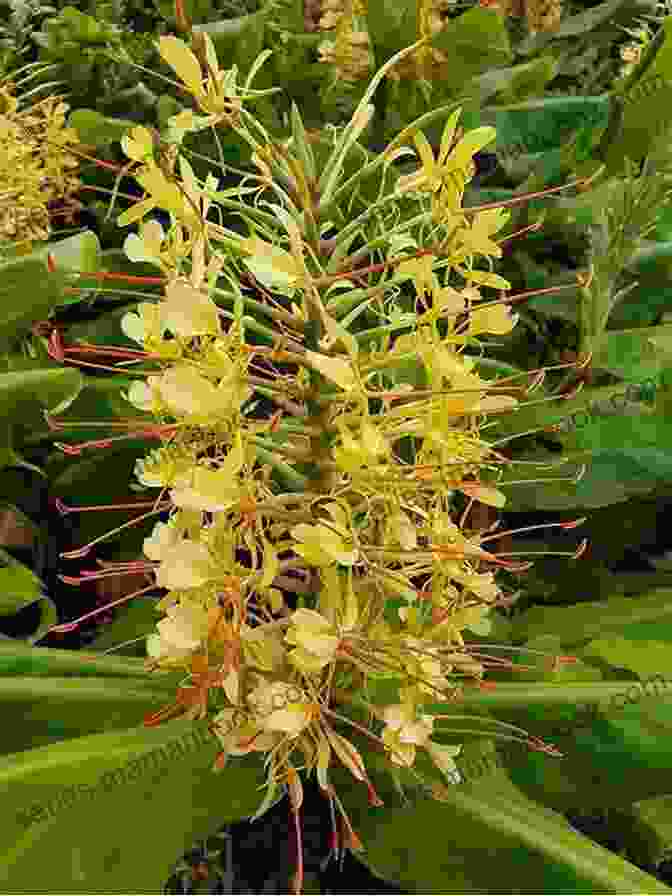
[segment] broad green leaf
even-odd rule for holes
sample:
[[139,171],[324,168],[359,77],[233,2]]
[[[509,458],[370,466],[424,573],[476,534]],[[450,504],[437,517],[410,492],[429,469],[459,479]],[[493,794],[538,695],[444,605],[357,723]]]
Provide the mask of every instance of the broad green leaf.
[[[101,376],[84,378],[82,389],[64,414],[59,414],[59,429],[57,438],[59,442],[80,442],[99,439],[106,431],[100,426],[87,428],[77,424],[81,421],[114,421],[126,417],[131,413],[140,419],[142,412],[132,408],[124,394],[136,379],[120,375],[107,377]],[[30,437],[31,445],[42,439],[54,441],[55,436],[44,419],[41,427],[36,418]],[[66,426],[68,419],[73,421],[73,427]],[[147,419],[151,422],[153,418],[148,415]]]
[[[52,367],[46,368],[12,370],[0,373],[0,419],[4,423],[25,424],[33,428],[40,420],[44,409],[56,415],[64,410],[77,398],[84,381],[80,371],[70,368]],[[10,357],[9,362],[13,367],[17,366]]]
[[121,139],[127,131],[136,126],[136,121],[107,117],[92,109],[81,108],[71,112],[68,118],[68,126],[77,130],[81,143],[90,146],[106,146]]
[[531,706],[539,707],[554,706],[572,706],[578,703],[606,704],[632,686],[633,682],[628,680],[614,681],[587,681],[536,682],[496,682],[495,687],[482,690],[475,688],[464,689],[459,701],[451,704],[427,703],[423,705],[423,711],[430,713],[461,712],[470,712],[475,708],[496,712],[514,710],[525,710]]
[[615,636],[610,638],[600,638],[593,640],[582,650],[582,654],[585,658],[602,660],[611,667],[618,669],[626,669],[634,673],[641,679],[647,679],[660,674],[670,668],[672,657],[672,644],[651,640],[640,640],[632,641],[628,638]]
[[50,627],[58,622],[58,615],[54,602],[42,592],[43,585],[39,578],[26,566],[18,561],[9,553],[0,548],[0,617],[14,615],[24,608],[39,602],[40,617],[37,628],[27,640],[31,642],[42,637]]
[[646,327],[629,330],[609,330],[604,333],[599,348],[594,357],[593,364],[596,368],[602,368],[630,382],[637,382],[654,376],[659,373],[665,362],[667,356],[672,350],[672,325],[662,325],[653,327]]
[[103,628],[100,633],[90,645],[89,649],[100,651],[114,650],[115,655],[142,657],[146,657],[146,640],[144,636],[152,633],[161,617],[157,612],[155,602],[139,599],[131,601],[118,609],[114,620]]
[[150,673],[146,672],[143,660],[136,658],[122,658],[80,651],[64,650],[53,648],[31,647],[15,642],[1,642],[0,647],[0,675],[37,677],[46,676],[62,677],[72,676],[77,678],[92,676],[103,678],[146,678],[148,682],[157,682],[160,687],[169,688],[174,677],[172,673],[156,672]]
[[512,619],[511,639],[515,642],[525,642],[540,635],[552,632],[561,638],[562,645],[566,647],[587,642],[608,632],[619,633],[627,626],[637,622],[653,622],[672,614],[672,589],[659,588],[647,594],[634,597],[614,596],[605,602],[589,602],[567,607],[534,607]]
[[[544,152],[562,145],[574,131],[587,126],[598,128],[607,124],[609,105],[607,96],[574,97],[568,96],[526,100],[517,104],[485,108],[482,113],[482,123],[493,124],[497,130],[496,144],[498,152],[521,151],[529,153]],[[488,73],[482,76],[481,80],[497,76],[499,72]],[[514,73],[521,65],[510,70]]]
[[[523,63],[507,68],[487,71],[475,81],[482,98],[484,94],[487,100],[496,95],[498,103],[513,103],[526,101],[534,98],[543,92],[545,85],[556,77],[558,69],[558,63],[550,56],[542,56],[530,62]],[[540,139],[544,139],[543,135],[539,135]]]
[[[580,455],[580,461],[553,471],[528,469],[535,471],[535,478],[545,478],[545,482],[517,485],[507,488],[504,479],[498,484],[507,495],[507,510],[532,510],[571,511],[605,507],[626,501],[634,496],[642,496],[654,490],[661,481],[655,472],[650,472],[636,458],[615,449],[592,452],[585,449],[574,454]],[[654,449],[650,467],[658,460],[665,462]],[[572,481],[571,477],[580,475],[582,465],[586,468],[580,481]],[[554,482],[549,480],[562,475],[563,480]],[[630,433],[637,430],[632,427]]]
[[234,64],[238,66],[242,81],[252,65],[264,48],[265,24],[270,9],[266,8],[251,14],[195,26],[193,31],[207,33],[212,40],[221,69],[230,69]]
[[445,788],[441,802],[426,799],[402,807],[386,792],[386,806],[372,810],[354,785],[344,799],[351,820],[365,847],[362,859],[378,874],[412,892],[430,893],[453,892],[538,892],[593,893],[669,892],[668,888],[619,857],[598,846],[572,829],[563,817],[529,800],[493,762],[492,773]]
[[28,567],[16,560],[4,550],[0,549],[0,616],[13,615],[21,609],[42,598],[43,583]]
[[642,866],[658,866],[672,857],[672,795],[662,795],[633,803],[631,807],[623,808],[609,815],[610,828],[613,825],[624,833],[629,852],[636,863]]
[[258,788],[264,779],[261,764],[248,760],[231,762],[218,774],[210,771],[219,746],[202,725],[177,720],[154,729],[134,728],[124,731],[93,735],[19,753],[0,759],[0,788],[3,794],[3,847],[0,859],[0,889],[9,892],[90,893],[130,894],[160,892],[176,860],[197,840],[211,835],[223,825],[251,816],[261,800]]
[[442,30],[433,35],[432,46],[444,52],[448,58],[451,75],[450,81],[451,89],[457,91],[472,78],[484,71],[494,67],[503,65],[511,61],[512,52],[506,27],[503,18],[497,11],[483,7],[473,7],[461,15],[448,21]]
[[622,171],[626,155],[635,161],[643,159],[653,141],[665,135],[672,125],[672,118],[667,112],[672,94],[672,19],[667,16],[655,37],[648,45],[640,63],[624,81],[616,86],[614,96],[616,102],[614,126],[605,133],[599,151],[610,172],[615,173]]
[[643,697],[641,684],[634,683],[618,697],[614,697],[606,707],[599,706],[597,718],[589,725],[576,731],[573,737],[555,741],[565,755],[565,782],[553,797],[546,778],[546,768],[538,760],[547,758],[532,754],[522,757],[509,765],[515,782],[547,801],[553,800],[556,806],[586,807],[626,805],[636,800],[669,793],[672,787],[672,701],[666,697],[655,696]]
[[643,11],[643,7],[626,0],[608,0],[580,13],[564,18],[558,29],[550,32],[539,32],[531,35],[517,46],[516,51],[519,55],[531,55],[537,53],[549,41],[561,40],[569,38],[581,38],[591,31],[609,23],[612,27],[616,25],[630,25],[637,13]]
[[47,318],[50,312],[63,301],[64,278],[62,273],[49,271],[45,261],[30,255],[19,259],[0,263],[0,349],[10,345],[13,341],[27,332],[35,322]]
[[145,677],[139,678],[56,677],[42,676],[36,678],[1,676],[0,681],[0,699],[4,720],[2,747],[3,754],[29,749],[59,740],[134,726],[142,724],[145,715],[175,702],[176,688],[160,679],[155,683]]
[[368,0],[366,5],[367,19],[367,28],[376,60],[380,64],[386,61],[397,52],[404,47],[418,34],[417,15],[417,7],[414,0],[402,0],[392,5],[382,0]]
[[[100,269],[101,251],[100,241],[95,233],[91,230],[87,230],[56,242],[50,242],[46,248],[33,253],[33,257],[38,258],[46,263],[48,253],[52,255],[57,269],[74,271],[82,273],[87,272],[96,272]],[[75,304],[81,301],[81,295],[77,294],[73,297],[64,295],[60,304]],[[86,281],[78,281],[78,286],[82,286]]]
[[578,446],[600,455],[618,458],[613,478],[626,485],[632,476],[636,486],[645,479],[655,485],[657,481],[669,480],[672,476],[672,460],[668,447],[672,442],[672,421],[658,414],[643,414],[636,417],[618,416],[593,417],[587,426],[578,431],[576,437]]

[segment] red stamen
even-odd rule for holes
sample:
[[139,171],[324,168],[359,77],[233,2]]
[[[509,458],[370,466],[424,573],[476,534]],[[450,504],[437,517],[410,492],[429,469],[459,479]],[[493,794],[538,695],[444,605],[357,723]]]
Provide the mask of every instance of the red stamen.
[[377,793],[371,782],[368,780],[365,782],[367,787],[369,806],[380,807],[384,806],[384,803]]
[[101,570],[84,570],[80,576],[70,576],[59,574],[57,578],[66,584],[77,586],[88,583],[89,581],[126,575],[136,575],[142,572],[152,572],[156,566],[149,563],[143,563],[142,565],[124,570],[117,569],[100,571]]
[[588,519],[585,517],[576,520],[562,523],[554,523],[540,524],[527,527],[522,527],[510,530],[506,530],[490,536],[481,539],[481,544],[506,536],[532,531],[536,529],[559,527],[565,529],[573,529],[583,524]]
[[62,363],[65,359],[64,348],[60,331],[57,329],[53,329],[49,337],[47,350],[50,357]]
[[113,443],[124,440],[128,440],[136,438],[143,439],[161,439],[166,429],[176,430],[178,427],[162,427],[160,431],[156,429],[136,431],[123,436],[114,437],[107,439],[93,440],[73,445],[63,444],[65,443],[53,442],[54,446],[71,456],[80,456],[83,450],[87,448],[98,448],[103,449],[113,447]]
[[126,282],[152,284],[164,284],[168,281],[166,277],[156,277],[138,276],[109,272],[85,272],[73,271],[72,273],[82,277],[94,279],[102,279],[121,280]]
[[570,521],[563,523],[558,524],[564,529],[573,529],[583,524],[587,521],[587,517],[583,517],[573,521]]
[[297,895],[302,893],[304,878],[303,852],[301,826],[300,819],[300,810],[291,810],[293,820],[294,836],[294,841],[296,853],[296,870],[292,880],[292,893]]
[[57,625],[47,630],[45,635],[51,632],[61,633],[74,630],[80,623],[88,619],[99,615],[106,610],[128,601],[149,591],[155,590],[156,586],[152,584],[148,586],[90,612],[67,624]]
[[[55,500],[56,508],[61,515],[66,515],[70,513],[77,513],[95,511],[105,511],[110,510],[114,511],[131,510],[156,507],[156,501],[146,501],[124,504],[95,505],[87,506],[71,506],[67,505],[57,497]],[[172,506],[172,502],[162,502],[156,509],[166,509]]]
[[110,536],[118,533],[162,511],[158,509],[155,509],[130,520],[116,528],[93,540],[87,544],[77,549],[61,553],[59,556],[65,559],[80,559],[86,556],[91,549],[97,544],[103,541]]
[[123,347],[98,345],[87,343],[76,343],[66,347],[67,353],[90,354],[109,355],[129,359],[140,359],[153,358],[160,359],[160,356],[141,350],[129,349]]

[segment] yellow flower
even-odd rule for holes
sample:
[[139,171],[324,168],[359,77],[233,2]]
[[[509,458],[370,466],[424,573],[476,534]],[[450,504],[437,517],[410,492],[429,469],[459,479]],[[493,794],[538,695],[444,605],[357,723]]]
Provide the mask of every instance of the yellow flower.
[[238,113],[241,107],[241,97],[237,95],[236,79],[237,69],[221,72],[212,40],[207,33],[200,31],[198,35],[207,64],[207,78],[203,78],[200,61],[185,42],[174,36],[161,36],[157,44],[160,55],[173,69],[197,101],[201,109],[212,117],[207,120],[208,126],[227,118],[232,114]]
[[148,377],[145,390],[141,388],[142,384],[134,384],[129,390],[129,400],[142,409],[154,409],[156,405],[177,418],[185,418],[194,423],[209,423],[215,420],[226,420],[240,408],[238,391],[225,382],[217,387],[193,367],[186,364],[176,364],[160,375]]
[[482,210],[475,214],[470,225],[465,222],[465,226],[459,229],[456,238],[462,244],[461,249],[469,256],[481,255],[485,256],[502,257],[502,251],[498,244],[489,238],[503,228],[511,214],[500,208]]
[[310,724],[313,718],[313,707],[305,693],[296,685],[288,682],[278,681],[270,682],[263,680],[250,693],[247,699],[261,728],[266,731],[282,733],[296,737]]
[[319,613],[311,609],[301,608],[294,612],[290,618],[290,627],[285,636],[286,642],[297,646],[288,655],[288,660],[302,673],[308,675],[318,672],[333,660],[339,645],[339,638],[332,624]]
[[297,542],[293,549],[308,562],[316,566],[329,566],[335,563],[349,566],[355,563],[357,559],[357,552],[352,549],[351,538],[352,538],[344,511],[336,503],[331,503],[325,508],[332,518],[332,522],[328,524],[320,523],[316,525],[300,524],[291,528],[291,535]]
[[147,640],[147,650],[148,656],[166,664],[172,665],[183,662],[193,651],[200,647],[207,635],[208,629],[208,615],[206,610],[201,607],[187,604],[178,604],[168,608],[166,617],[157,624],[158,634],[150,635]]
[[162,342],[167,326],[164,319],[162,304],[157,303],[141,302],[137,307],[137,312],[128,312],[122,318],[120,323],[122,331],[128,338],[144,346],[153,342]]
[[417,747],[425,746],[431,736],[433,728],[433,716],[424,714],[418,714],[413,704],[403,703],[386,707],[382,712],[382,716],[385,726],[382,735],[382,739],[385,745],[390,752],[390,758],[395,765],[410,767],[414,764]]
[[183,539],[174,544],[171,551],[161,555],[161,561],[156,573],[156,585],[171,590],[196,588],[205,584],[214,577],[216,570],[210,554],[206,546],[187,539]]
[[469,319],[468,332],[471,336],[481,333],[489,333],[499,335],[505,335],[512,331],[518,320],[518,315],[511,312],[510,308],[504,304],[488,305],[483,308],[476,308],[471,310]]
[[376,427],[368,421],[363,421],[361,428],[360,440],[355,439],[344,427],[341,432],[341,444],[333,448],[334,459],[339,468],[344,472],[352,474],[358,472],[364,466],[374,466],[390,456],[390,448],[387,442]]
[[456,128],[461,109],[457,109],[450,116],[445,126],[438,156],[434,158],[430,144],[421,130],[414,134],[413,138],[423,166],[413,174],[401,176],[397,183],[397,190],[402,193],[413,191],[440,193],[439,199],[441,206],[451,214],[455,214],[460,208],[466,183],[472,178],[475,172],[473,156],[496,137],[496,130],[491,127],[480,127],[469,132],[453,146]]
[[143,540],[143,553],[151,560],[160,562],[175,546],[182,536],[173,522],[164,523],[158,522],[155,526],[151,536]]
[[211,512],[227,511],[241,500],[242,492],[238,476],[244,464],[244,450],[240,434],[238,434],[235,442],[225,459],[217,469],[213,470],[201,465],[195,466],[181,479],[177,483],[170,496],[174,505],[181,508]]
[[258,724],[245,718],[238,709],[224,708],[213,719],[214,731],[227,755],[242,756],[252,752],[265,752],[272,749],[279,740],[279,735],[274,732],[263,731]]
[[180,279],[167,284],[165,291],[165,298],[161,305],[165,326],[176,335],[188,341],[197,336],[220,334],[219,316],[217,306],[207,295],[184,280]]
[[147,487],[159,487],[163,488],[172,486],[177,479],[185,475],[195,465],[195,457],[189,449],[182,446],[167,445],[148,453],[146,457],[138,459],[135,465],[135,476],[141,484]]

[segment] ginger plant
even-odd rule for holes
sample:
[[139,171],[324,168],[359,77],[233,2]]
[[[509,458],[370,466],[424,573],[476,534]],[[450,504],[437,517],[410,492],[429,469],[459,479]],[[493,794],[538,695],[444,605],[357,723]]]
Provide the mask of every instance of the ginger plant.
[[[32,78],[30,74],[16,82],[5,80],[0,84],[0,195],[2,202],[0,213],[0,246],[5,245],[21,252],[29,252],[34,241],[46,240],[51,233],[50,212],[54,215],[53,204],[60,201],[66,205],[65,212],[70,214],[77,206],[74,196],[81,186],[75,171],[80,164],[72,149],[78,142],[78,133],[64,124],[68,107],[59,96],[49,96],[43,100],[24,107],[24,97],[16,97],[16,90]],[[13,74],[21,74],[31,66],[26,66]]]
[[[207,720],[222,746],[215,767],[250,753],[261,754],[267,771],[267,791],[258,815],[288,791],[297,843],[296,892],[301,891],[301,778],[313,773],[332,810],[334,849],[357,848],[358,839],[332,781],[333,765],[342,765],[366,788],[372,805],[381,804],[356,738],[385,755],[391,770],[406,769],[435,797],[456,780],[457,745],[443,742],[459,712],[428,713],[428,704],[457,704],[463,685],[482,686],[486,671],[507,661],[470,649],[463,634],[489,631],[489,613],[506,598],[494,577],[499,568],[522,572],[530,566],[489,549],[503,534],[468,526],[475,501],[500,509],[507,499],[497,482],[508,460],[478,434],[487,415],[514,412],[529,383],[483,381],[465,350],[483,334],[507,334],[517,322],[505,298],[483,301],[484,289],[508,290],[510,283],[474,262],[502,256],[494,237],[508,219],[501,207],[463,209],[464,188],[474,173],[473,155],[496,136],[488,126],[457,137],[458,108],[448,118],[437,160],[422,132],[409,126],[374,163],[387,173],[408,135],[413,137],[422,166],[391,186],[384,177],[378,200],[354,222],[337,222],[338,202],[353,185],[340,183],[343,160],[374,113],[370,99],[382,78],[418,44],[397,53],[376,75],[319,173],[297,109],[292,110],[293,137],[275,146],[244,103],[268,92],[249,88],[268,51],[254,65],[243,88],[234,69],[222,73],[207,33],[189,46],[177,37],[160,37],[158,47],[204,115],[184,110],[169,122],[173,152],[161,152],[149,130],[136,126],[121,143],[146,196],[119,216],[119,225],[139,224],[124,244],[129,259],[154,263],[163,272],[164,298],[142,303],[121,324],[139,350],[51,343],[52,356],[77,364],[104,352],[137,379],[126,398],[141,416],[115,426],[161,443],[136,465],[138,483],[159,493],[139,519],[164,514],[142,546],[146,560],[111,565],[100,575],[148,573],[152,583],[133,595],[164,588],[157,631],[147,637],[148,669],[175,668],[187,675],[174,703],[145,719],[149,726],[177,716]],[[201,183],[179,148],[184,135],[217,124],[231,127],[251,145],[258,174],[246,178],[257,185],[219,192],[213,173]],[[223,200],[244,218],[251,233],[245,239],[210,220],[209,213]],[[515,727],[498,722],[497,735],[552,754],[555,749]],[[349,325],[365,307],[375,307],[383,323],[373,331],[353,332]],[[411,283],[416,312],[401,311],[399,286]],[[400,222],[398,206],[402,198],[418,201],[419,214]],[[420,752],[430,760],[438,779],[415,770]],[[253,415],[260,395],[274,406],[270,418]],[[149,216],[156,207],[170,213],[168,231]],[[421,377],[416,388],[399,375],[411,365]],[[266,301],[251,300],[240,287],[251,282]],[[349,255],[366,223],[367,246]],[[111,443],[104,440],[66,448],[71,453]],[[382,263],[361,264],[376,251]],[[67,555],[84,556],[90,544]]]

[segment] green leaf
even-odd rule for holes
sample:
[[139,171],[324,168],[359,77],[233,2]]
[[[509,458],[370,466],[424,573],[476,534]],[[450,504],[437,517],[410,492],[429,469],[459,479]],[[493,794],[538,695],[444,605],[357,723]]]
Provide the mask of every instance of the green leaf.
[[[361,857],[375,872],[412,892],[431,893],[454,892],[527,892],[600,893],[669,892],[668,888],[622,859],[574,831],[563,817],[529,800],[493,762],[491,773],[455,786],[446,787],[441,803],[424,799],[411,806],[397,807],[392,797],[382,809],[371,810],[357,791],[345,795],[345,805],[366,850]],[[368,753],[364,758],[369,767]]]
[[[551,32],[539,32],[520,42],[515,51],[520,55],[532,55],[538,52],[547,42],[572,38],[584,38],[587,33],[608,23],[614,25],[630,25],[637,13],[633,11],[634,4],[625,0],[609,0],[575,15],[564,18],[559,28]],[[641,5],[637,11],[642,11]]]
[[606,163],[610,173],[617,173],[623,170],[625,156],[637,162],[645,157],[654,141],[664,136],[672,125],[672,115],[667,113],[672,95],[672,21],[668,17],[648,47],[641,62],[629,77],[616,87],[614,98],[618,104],[618,126],[605,133],[599,152]]
[[114,678],[41,676],[36,678],[1,676],[0,681],[0,695],[5,727],[2,744],[2,753],[18,752],[59,740],[118,729],[122,729],[141,724],[146,713],[153,712],[175,702],[175,687],[161,678],[155,683],[145,678]]
[[[484,109],[482,113],[482,124],[491,124],[497,128],[496,144],[498,151],[525,152],[529,153],[546,152],[563,144],[571,133],[581,128],[590,127],[598,128],[607,124],[609,106],[608,97],[604,96],[569,97],[551,97],[530,100],[513,105]],[[483,76],[481,80],[499,74],[494,72]],[[514,73],[521,65],[510,70]]]
[[640,640],[632,641],[628,638],[615,636],[616,637],[596,639],[590,642],[581,652],[584,657],[590,659],[597,658],[616,669],[626,669],[634,673],[641,679],[649,678],[655,675],[659,675],[661,671],[669,668],[672,657],[672,644],[651,640]]
[[128,655],[138,657],[146,657],[146,640],[144,636],[153,632],[160,617],[156,610],[155,602],[139,599],[135,599],[118,609],[114,620],[103,628],[101,632],[91,644],[89,650],[104,651],[114,649],[115,655]]
[[454,19],[448,20],[444,28],[433,36],[431,42],[432,46],[446,54],[449,60],[451,91],[459,92],[467,82],[488,69],[509,63],[512,58],[512,52],[504,19],[496,10],[476,6],[470,9]]
[[42,593],[42,584],[38,577],[26,566],[13,558],[8,552],[0,549],[0,617],[14,615],[27,606],[40,602],[40,617],[37,629],[28,640],[37,640],[45,634],[49,627],[58,622],[58,615],[55,605],[49,597]]
[[28,567],[16,560],[4,550],[0,549],[0,616],[13,615],[21,609],[42,598],[42,582]]
[[19,259],[0,263],[0,348],[7,346],[30,329],[33,323],[47,317],[52,309],[63,302],[64,277],[62,273],[49,271],[43,260],[30,255]]
[[512,620],[511,638],[515,642],[526,642],[537,636],[551,632],[561,638],[561,643],[566,647],[583,643],[608,632],[620,633],[625,627],[637,622],[656,621],[672,614],[672,589],[658,588],[648,594],[632,597],[613,596],[608,601],[588,602],[568,607],[533,607]]
[[[67,238],[54,242],[50,242],[46,248],[34,252],[31,257],[39,258],[46,263],[48,254],[53,256],[57,269],[81,272],[95,272],[100,270],[101,248],[97,235],[92,230],[86,230]],[[77,295],[73,297],[62,296],[61,304],[74,304],[81,301],[81,296]]]
[[412,0],[401,0],[392,5],[382,0],[368,0],[366,5],[367,17],[367,28],[377,64],[381,65],[409,43],[418,33],[416,3]]
[[92,109],[82,108],[72,111],[68,118],[68,126],[77,130],[80,142],[94,147],[105,146],[120,140],[126,132],[138,124],[134,121],[107,117]]
[[44,676],[66,677],[73,676],[78,678],[88,676],[119,678],[139,678],[146,677],[147,681],[158,681],[162,687],[169,687],[173,678],[179,679],[182,673],[146,672],[143,660],[132,658],[121,658],[113,656],[103,656],[82,651],[62,650],[54,648],[31,647],[15,642],[1,642],[0,647],[0,675],[37,677]]
[[239,70],[239,74],[244,77],[264,47],[265,26],[270,10],[268,3],[266,7],[252,14],[215,22],[210,21],[206,24],[195,25],[192,31],[207,33],[213,42],[221,69],[230,69],[235,63]]
[[[543,56],[528,63],[523,63],[507,68],[487,71],[476,80],[475,85],[483,98],[484,94],[487,100],[496,95],[498,103],[514,103],[532,99],[542,93],[546,85],[558,74],[558,63],[550,56]],[[539,135],[543,141],[543,135]]]
[[637,382],[656,375],[660,372],[666,358],[672,351],[672,324],[626,330],[609,330],[604,333],[599,347],[592,362],[594,367],[606,370],[630,382]]
[[657,866],[672,858],[672,795],[664,795],[635,802],[631,807],[621,809],[614,813],[610,813],[609,822],[624,832],[627,839],[628,850],[634,861],[641,866]]
[[[0,373],[0,417],[11,423],[34,425],[41,415],[42,408],[53,414],[58,414],[65,410],[75,399],[83,386],[83,378],[79,371],[71,368],[53,367],[49,368],[26,369]],[[14,361],[10,358],[10,362],[14,367]]]
[[27,751],[0,759],[0,784],[4,806],[3,849],[0,861],[0,888],[8,892],[91,893],[160,893],[174,863],[196,840],[212,835],[223,824],[251,816],[261,799],[257,789],[263,780],[261,765],[249,760],[231,762],[217,775],[210,770],[218,747],[203,725],[176,720],[154,729],[139,728],[90,736]]

